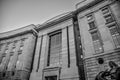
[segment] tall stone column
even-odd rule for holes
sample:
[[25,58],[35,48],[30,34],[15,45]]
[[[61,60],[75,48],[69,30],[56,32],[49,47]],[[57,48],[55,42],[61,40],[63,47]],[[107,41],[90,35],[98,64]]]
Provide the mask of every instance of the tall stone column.
[[39,80],[43,80],[43,71],[45,63],[45,57],[46,49],[47,45],[46,47],[47,39],[47,35],[44,35],[43,38],[42,46],[40,59],[40,64],[38,65],[40,65],[39,69],[38,73],[39,71]]
[[39,64],[41,63],[39,63],[40,59],[39,59],[41,54],[40,53],[40,47],[42,43],[41,44],[42,37],[40,37],[42,36],[38,37],[36,47],[34,59],[33,68],[32,72],[34,72],[38,71],[38,70],[40,66]]

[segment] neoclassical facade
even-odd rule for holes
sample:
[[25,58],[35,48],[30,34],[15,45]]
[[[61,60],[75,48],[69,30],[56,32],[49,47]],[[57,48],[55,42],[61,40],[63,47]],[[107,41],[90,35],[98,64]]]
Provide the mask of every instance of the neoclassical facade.
[[[115,0],[90,0],[93,2],[91,2],[85,6],[79,8],[78,13],[78,22],[80,31],[81,39],[83,54],[84,58],[83,56],[85,71],[86,79],[89,80],[94,80],[95,76],[101,71],[103,71],[107,69],[109,69],[108,64],[109,61],[113,61],[120,65],[120,14],[120,2],[119,2]],[[84,8],[85,7],[87,8]]]
[[32,66],[33,59],[35,46],[36,36],[37,36],[35,31],[33,29],[36,27],[33,25],[30,25],[26,26],[22,28],[15,30],[3,33],[0,34],[0,80],[28,80],[29,78]]
[[109,61],[113,61],[120,65],[120,2],[116,0],[82,0],[81,2],[76,5],[77,6],[75,11],[65,13],[57,16],[51,19],[40,25],[36,26],[32,24],[19,29],[3,33],[0,33],[0,80],[94,80],[96,75],[101,71],[103,71],[109,68],[108,63]]

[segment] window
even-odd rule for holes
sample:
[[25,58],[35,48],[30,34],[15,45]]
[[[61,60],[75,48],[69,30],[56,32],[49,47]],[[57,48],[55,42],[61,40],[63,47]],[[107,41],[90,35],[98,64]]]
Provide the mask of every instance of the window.
[[18,54],[22,54],[23,49],[23,45],[21,46],[20,47],[18,53]]
[[8,52],[8,49],[5,49],[4,54],[2,54],[3,56],[4,58]]
[[59,55],[61,51],[61,32],[58,32],[49,36],[50,40],[49,38],[49,47],[48,60],[48,65],[47,63],[48,66],[56,64],[60,63],[59,62]]
[[14,41],[13,46],[14,47],[16,47],[17,41]]
[[114,20],[111,14],[105,16],[104,17],[106,21],[106,23],[110,23],[114,21]]
[[91,33],[93,41],[94,48],[96,53],[100,53],[103,52],[103,48],[101,42],[99,35],[97,31],[96,31],[92,33]]
[[21,46],[23,46],[25,41],[25,38],[21,39]]
[[106,14],[110,12],[108,8],[106,7],[102,9],[102,13],[105,14]]
[[57,76],[48,76],[44,78],[46,79],[44,80],[57,80]]
[[90,29],[92,29],[96,28],[95,22],[93,21],[89,23],[88,22]]
[[12,68],[12,62],[14,57],[12,56],[11,55],[7,68],[8,70]]
[[116,48],[120,47],[120,33],[119,33],[117,28],[116,25],[113,25],[109,27],[109,29],[111,34],[116,47],[118,47]]
[[8,49],[10,44],[9,41],[6,46],[6,49]]
[[22,65],[22,64],[18,59],[15,66],[17,70],[20,69],[21,69]]
[[[107,8],[103,8],[102,11],[103,14],[107,24],[106,24],[108,27],[112,37],[115,45],[117,49],[119,46],[120,48],[120,35],[119,31],[118,33],[119,29],[116,24],[118,23],[116,22],[115,21],[114,16],[110,10],[106,7]],[[111,24],[110,25],[111,22],[115,22]]]
[[20,70],[23,66],[23,62],[21,60],[23,56],[24,55],[20,54],[19,53],[18,58],[16,62],[15,68],[18,70]]
[[92,30],[96,28],[95,20],[93,16],[93,14],[88,14],[90,15],[87,15],[88,24],[91,31]]
[[88,21],[89,21],[94,19],[92,15],[88,15],[87,17]]
[[114,21],[114,19],[111,12],[108,7],[104,7],[106,8],[101,9],[102,12],[107,24],[110,23]]
[[13,55],[15,51],[15,47],[12,47],[12,52],[11,50],[10,56],[14,56]]

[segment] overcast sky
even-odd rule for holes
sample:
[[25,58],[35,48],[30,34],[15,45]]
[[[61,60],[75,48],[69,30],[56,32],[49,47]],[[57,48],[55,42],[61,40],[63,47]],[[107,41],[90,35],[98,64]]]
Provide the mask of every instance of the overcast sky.
[[0,33],[3,32],[4,32],[15,29],[26,26],[30,24],[40,24],[48,20],[49,19],[58,15],[66,12],[75,10],[75,5],[81,0],[0,0]]

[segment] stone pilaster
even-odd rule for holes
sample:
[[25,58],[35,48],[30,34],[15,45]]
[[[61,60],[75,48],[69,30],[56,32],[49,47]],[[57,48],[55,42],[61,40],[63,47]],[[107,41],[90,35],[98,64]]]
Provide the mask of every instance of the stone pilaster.
[[[3,56],[5,49],[6,45],[4,43],[1,49],[0,56],[0,63],[1,63]],[[1,68],[0,67],[0,69],[1,69]]]
[[22,60],[23,65],[22,70],[29,71],[30,71],[33,57],[34,52],[33,54],[35,43],[35,39],[36,37],[32,35],[28,36],[28,37],[24,44],[23,52],[22,55],[23,53],[23,58],[21,58]]
[[38,37],[36,47],[34,59],[33,68],[32,72],[36,72],[38,69],[38,64],[40,67],[39,63],[40,65],[39,60],[41,54],[40,53],[40,47],[42,43],[41,44],[42,37],[40,37],[42,36]]
[[43,74],[43,71],[45,63],[45,59],[44,61],[45,57],[46,49],[47,35],[44,35],[43,38],[42,47],[40,59],[40,64],[38,65],[40,65],[39,69],[38,73],[39,71],[39,79],[42,80],[43,75],[42,77]]
[[39,36],[37,39],[37,41],[35,53],[33,67],[32,72],[30,76],[30,80],[35,80],[33,79],[39,80],[39,72],[38,71],[40,67],[40,59],[41,55],[42,43],[43,39],[42,41],[43,37],[44,36]]
[[[60,79],[67,79],[65,80],[69,79],[73,79],[74,77],[75,80],[79,80],[79,77],[78,68],[76,64],[76,56],[75,45],[74,36],[73,25],[72,25],[68,27],[68,37],[67,37],[66,32],[67,34],[66,30],[63,30],[62,33],[63,34],[62,39],[63,37],[62,42],[62,46],[66,46],[64,47],[62,47],[62,52],[63,50],[62,55],[62,59],[63,63],[62,64],[61,75]],[[70,62],[70,66],[68,66],[68,49],[69,50],[69,54],[70,56],[69,55]],[[68,42],[69,40],[69,49],[66,48],[68,48],[67,44],[68,46],[67,42],[67,38],[68,38],[69,38]]]
[[63,28],[62,31],[62,54],[61,52],[62,58],[62,68],[67,68],[68,66],[68,53],[67,40],[67,28]]
[[[5,56],[5,62],[3,64],[3,69],[1,70],[5,71],[7,68],[10,58],[10,53],[12,44],[10,43],[8,46],[8,51]],[[7,45],[7,44],[6,43],[6,45]]]
[[15,47],[15,52],[13,54],[13,59],[11,65],[12,63],[10,70],[10,71],[15,70],[15,68],[18,58],[18,53],[20,45],[20,41],[17,41],[15,46],[16,48]]

